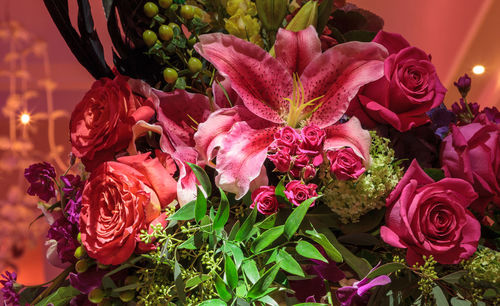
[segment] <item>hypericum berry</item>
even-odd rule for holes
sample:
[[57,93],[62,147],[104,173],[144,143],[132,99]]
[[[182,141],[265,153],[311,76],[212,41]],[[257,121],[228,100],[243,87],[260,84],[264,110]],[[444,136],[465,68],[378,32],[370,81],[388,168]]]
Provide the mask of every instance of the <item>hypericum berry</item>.
[[178,74],[174,69],[170,68],[166,68],[163,72],[163,76],[164,78],[167,83],[171,84],[175,83],[178,77]]
[[81,245],[82,242],[81,237],[81,233],[79,232],[77,236],[77,240]]
[[192,19],[194,17],[195,13],[195,9],[193,6],[189,5],[183,5],[181,8],[180,13],[182,17],[188,20]]
[[80,259],[82,260],[78,260],[75,265],[75,269],[77,273],[83,273],[87,271],[88,269],[88,261],[85,259]]
[[143,7],[145,15],[150,18],[152,18],[157,15],[159,11],[158,7],[155,3],[151,2],[146,2],[148,3],[145,3],[144,7]]
[[173,29],[176,28],[180,30],[180,29],[179,25],[173,22],[171,22],[167,25]]
[[149,47],[153,46],[156,42],[157,41],[157,37],[156,33],[150,30],[145,30],[143,33],[143,39],[146,45]]
[[165,8],[165,9],[169,8],[173,1],[171,0],[159,0],[159,3],[160,7]]
[[86,253],[85,249],[81,246],[78,246],[75,250],[74,254],[75,258],[79,259],[83,257]]
[[125,278],[124,284],[125,286],[137,283],[139,282],[139,278],[138,277],[134,275],[130,275]]
[[104,299],[102,302],[98,303],[98,306],[111,306],[113,305],[110,299]]
[[173,30],[170,26],[166,25],[161,25],[159,28],[159,36],[161,40],[166,41],[170,41],[174,35]]
[[125,303],[133,300],[135,296],[135,291],[133,290],[128,290],[130,291],[125,291],[120,293],[119,296],[121,300],[121,301],[125,302]]
[[103,290],[99,288],[94,288],[88,295],[88,300],[93,303],[97,304],[103,301],[105,295]]
[[201,71],[203,66],[201,61],[198,58],[192,57],[188,60],[188,69],[189,69],[191,73],[196,73]]

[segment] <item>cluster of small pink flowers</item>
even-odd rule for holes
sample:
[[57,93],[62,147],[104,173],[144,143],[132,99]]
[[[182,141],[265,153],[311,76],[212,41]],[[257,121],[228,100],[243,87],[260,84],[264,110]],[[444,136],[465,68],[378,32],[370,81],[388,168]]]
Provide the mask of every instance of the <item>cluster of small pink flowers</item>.
[[275,134],[273,143],[270,150],[273,154],[269,155],[269,159],[273,162],[277,170],[284,173],[289,172],[294,178],[302,178],[306,180],[313,178],[316,174],[316,169],[323,161],[323,145],[326,134],[324,130],[315,125],[308,125],[302,129],[300,133],[288,126],[285,127]]

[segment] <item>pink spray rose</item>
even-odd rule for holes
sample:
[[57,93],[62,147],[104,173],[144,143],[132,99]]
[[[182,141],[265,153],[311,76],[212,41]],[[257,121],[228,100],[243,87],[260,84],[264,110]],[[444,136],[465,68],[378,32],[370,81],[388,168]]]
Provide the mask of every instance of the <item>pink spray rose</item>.
[[[295,180],[290,182],[286,185],[284,193],[288,200],[294,205],[298,206],[304,201],[310,198],[315,197],[318,195],[316,191],[317,185],[312,183],[305,185],[301,181]],[[311,207],[316,203],[312,202]]]
[[294,177],[299,178],[304,168],[310,164],[310,159],[308,155],[299,151],[297,155],[295,156],[292,169],[291,168],[290,172]]
[[278,171],[286,173],[289,170],[291,162],[291,156],[290,152],[291,152],[290,148],[286,146],[282,146],[275,149],[277,150],[275,154],[271,155],[268,156],[269,160],[271,160],[275,166]]
[[326,132],[322,129],[321,129],[316,125],[312,124],[305,127],[301,130],[302,141],[300,145],[299,150],[303,153],[307,154],[312,160],[313,165],[317,167],[323,162],[323,157],[322,153],[324,141],[326,136]]
[[278,201],[275,195],[275,186],[262,186],[252,192],[251,199],[252,197],[252,203],[250,207],[253,209],[255,206],[259,212],[265,215],[271,215],[277,212],[279,207]]
[[294,129],[289,126],[287,126],[280,130],[281,131],[276,132],[274,136],[275,140],[274,144],[280,147],[281,146],[285,146],[290,148],[291,155],[292,154],[294,154],[296,149],[298,146],[301,140],[301,135]]
[[355,180],[359,178],[366,170],[364,166],[363,161],[354,151],[351,147],[348,147],[330,151],[327,152],[327,157],[330,162],[330,172],[339,180]]
[[452,126],[450,134],[444,139],[441,152],[441,162],[446,176],[463,179],[471,183],[479,196],[478,200],[473,204],[472,208],[480,213],[483,213],[488,203],[493,202],[500,207],[500,124],[496,124],[489,121],[484,115],[480,115],[473,123],[463,126]]
[[407,248],[406,260],[410,266],[417,262],[422,263],[422,256],[433,256],[436,261],[442,264],[457,264],[462,260],[468,258],[476,251],[481,234],[479,223],[467,208],[477,197],[471,184],[462,179],[448,178],[435,182],[422,170],[414,159],[409,168],[394,190],[386,200],[387,208],[385,220],[387,226],[382,226],[380,231],[382,239],[387,243],[397,248]]
[[348,114],[358,117],[365,127],[374,127],[377,123],[388,124],[402,132],[407,131],[414,127],[420,126],[430,121],[426,112],[442,103],[446,90],[439,80],[434,66],[430,60],[430,56],[420,49],[413,47],[400,35],[380,31],[373,40],[387,48],[390,55],[385,61],[385,72],[382,78],[361,88],[356,99],[349,105]]

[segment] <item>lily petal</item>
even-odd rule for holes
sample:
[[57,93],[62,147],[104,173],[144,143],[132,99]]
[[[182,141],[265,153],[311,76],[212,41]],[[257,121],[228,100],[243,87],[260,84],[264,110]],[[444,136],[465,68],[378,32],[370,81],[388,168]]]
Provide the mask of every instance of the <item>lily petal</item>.
[[270,125],[256,129],[251,127],[252,122],[242,121],[236,123],[224,140],[224,144],[218,152],[216,169],[219,173],[216,178],[216,184],[224,190],[236,194],[236,199],[240,199],[249,191],[251,183],[256,179],[262,180],[262,167],[267,156],[268,147],[274,140],[273,135],[280,128],[276,125]]
[[302,82],[306,93],[306,102],[322,96],[324,97],[318,100],[315,104],[306,109],[306,112],[317,108],[310,118],[310,123],[316,124],[322,128],[326,127],[338,121],[346,111],[350,102],[356,95],[360,87],[383,77],[384,73],[384,60],[387,56],[387,50],[382,46],[376,43],[349,42],[333,47],[314,59],[305,69],[301,77]]
[[219,33],[200,35],[200,42],[195,45],[196,51],[215,66],[220,74],[227,77],[231,80],[232,86],[242,99],[246,107],[251,111],[258,116],[275,123],[281,123],[280,111],[287,109],[288,104],[284,99],[292,94],[293,86],[292,77],[281,63],[264,50],[256,45],[233,36]]
[[364,160],[364,165],[368,168],[371,163],[371,158],[369,153],[371,142],[371,137],[369,132],[361,127],[361,123],[356,117],[352,117],[347,123],[332,125],[326,129],[326,136],[324,146],[324,151],[332,150],[344,147],[348,147],[352,148],[354,152]]
[[306,66],[316,57],[321,54],[321,43],[319,39],[315,28],[312,25],[305,29],[297,32],[290,31],[280,28],[276,36],[275,49],[276,53],[276,57],[288,70],[290,74],[296,73],[301,74]]

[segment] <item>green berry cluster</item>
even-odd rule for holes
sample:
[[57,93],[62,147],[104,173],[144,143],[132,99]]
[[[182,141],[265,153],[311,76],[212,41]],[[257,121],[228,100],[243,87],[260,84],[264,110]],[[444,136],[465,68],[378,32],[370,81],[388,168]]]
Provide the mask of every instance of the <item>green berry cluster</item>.
[[412,268],[416,269],[419,273],[420,278],[418,282],[420,292],[421,290],[423,298],[426,300],[431,296],[433,288],[435,287],[435,280],[439,278],[435,270],[435,266],[437,263],[431,254],[429,257],[423,255],[424,265],[415,264]]

